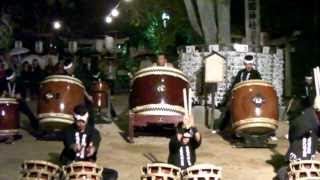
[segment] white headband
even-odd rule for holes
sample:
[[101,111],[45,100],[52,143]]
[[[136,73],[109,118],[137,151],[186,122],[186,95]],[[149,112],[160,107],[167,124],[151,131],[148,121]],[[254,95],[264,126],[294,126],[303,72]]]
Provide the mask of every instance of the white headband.
[[15,72],[13,72],[11,76],[7,77],[6,76],[6,80],[10,80],[14,78],[15,76]]
[[98,78],[100,76],[100,72],[96,73],[98,74],[93,75],[94,78]]
[[70,69],[73,65],[73,63],[68,64],[70,65],[64,66],[64,70]]
[[83,115],[82,116],[78,114],[74,114],[75,119],[78,121],[79,120],[83,120],[81,121],[87,122],[89,115],[88,111],[87,113],[86,113]]
[[305,79],[310,80],[312,80],[312,77],[310,76],[306,76]]

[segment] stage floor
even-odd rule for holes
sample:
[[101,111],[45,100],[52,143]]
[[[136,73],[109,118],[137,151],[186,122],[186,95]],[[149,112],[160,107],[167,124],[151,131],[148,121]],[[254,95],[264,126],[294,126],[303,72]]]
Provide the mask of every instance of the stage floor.
[[[209,163],[214,164],[223,168],[223,179],[227,180],[231,179],[244,180],[271,180],[275,175],[275,170],[281,162],[283,153],[285,155],[288,145],[287,141],[283,136],[287,130],[287,123],[281,122],[277,133],[280,138],[277,142],[278,146],[274,149],[240,149],[232,147],[229,142],[225,141],[221,136],[214,134],[203,126],[204,123],[201,117],[201,110],[195,108],[195,114],[199,128],[203,136],[203,142],[197,152],[197,163]],[[115,169],[119,172],[119,180],[138,180],[140,177],[140,167],[151,161],[144,156],[144,154],[152,153],[159,161],[167,162],[169,138],[164,137],[155,137],[143,136],[136,138],[134,144],[128,144],[121,135],[127,124],[127,96],[123,95],[114,97],[114,104],[118,113],[121,113],[119,120],[115,123],[109,124],[98,124],[97,127],[100,131],[102,135],[102,140],[98,156],[98,163],[103,166]],[[62,149],[62,142],[56,142],[37,141],[23,130],[24,138],[10,145],[4,144],[0,144],[0,180],[9,180],[18,179],[19,175],[20,165],[24,160],[48,160],[54,162],[56,161]]]

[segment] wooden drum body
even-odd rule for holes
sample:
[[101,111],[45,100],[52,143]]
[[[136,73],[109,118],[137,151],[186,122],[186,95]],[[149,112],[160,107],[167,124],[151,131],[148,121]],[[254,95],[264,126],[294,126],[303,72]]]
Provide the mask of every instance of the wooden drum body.
[[309,160],[303,160],[299,161],[294,161],[289,164],[288,173],[289,180],[316,180],[320,179],[320,163],[319,161]]
[[19,125],[19,106],[17,101],[15,100],[17,99],[9,98],[0,98],[0,136],[12,136],[17,134],[18,133]]
[[222,176],[222,168],[209,164],[198,164],[200,165],[195,165],[188,168],[184,171],[183,170],[182,177],[183,175],[182,179],[185,180],[221,180]]
[[147,164],[147,166],[141,168],[141,172],[142,176],[141,175],[141,180],[180,180],[180,173],[181,169],[175,166],[169,164],[161,163],[155,163],[151,164]]
[[92,84],[91,90],[91,94],[93,98],[93,107],[95,108],[104,109],[108,107],[108,103],[107,105],[108,99],[108,91],[109,87],[108,87],[107,83],[100,81],[94,81]]
[[189,83],[186,77],[181,71],[174,68],[162,67],[150,67],[141,70],[137,72],[132,84],[130,95],[130,119],[134,119],[134,127],[141,126],[139,127],[146,126],[149,124],[176,124],[182,120],[182,115],[184,114],[183,101],[183,88],[189,88]]
[[21,178],[21,180],[51,180],[60,179],[60,167],[52,163],[44,161],[36,160],[27,160],[29,161],[25,161],[22,165]]
[[60,130],[64,128],[68,125],[73,123],[73,113],[74,107],[84,102],[84,87],[81,82],[81,81],[77,79],[70,76],[58,75],[52,75],[54,76],[49,76],[41,83],[40,90],[40,95],[38,107],[38,114],[40,121],[41,126],[45,129],[52,130]]
[[75,162],[67,166],[64,166],[63,168],[63,172],[64,180],[76,180],[80,179],[93,180],[101,180],[102,178],[102,176],[103,168],[94,163],[90,162],[83,162],[79,161],[81,162]]
[[271,84],[265,81],[261,80],[249,80],[237,84],[232,91],[232,96],[231,111],[233,123],[233,127],[235,132],[239,133],[250,134],[256,134],[256,135],[269,133],[273,131],[277,128],[278,114],[278,100],[276,92]]

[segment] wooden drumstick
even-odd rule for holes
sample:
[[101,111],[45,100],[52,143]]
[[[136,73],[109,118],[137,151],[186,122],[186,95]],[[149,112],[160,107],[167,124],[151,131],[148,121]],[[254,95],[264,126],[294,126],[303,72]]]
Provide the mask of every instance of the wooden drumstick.
[[319,96],[319,78],[318,80],[319,75],[317,71],[317,68],[315,68],[313,69],[314,75],[314,79],[316,91],[316,95]]
[[188,88],[188,110],[189,114],[187,115],[192,115],[192,105],[191,92],[192,92],[191,88]]
[[184,88],[183,91],[183,101],[184,105],[185,117],[188,113],[187,100],[187,95],[186,88]]
[[320,66],[316,67],[317,77],[317,83],[318,85],[317,92],[318,90],[317,95],[320,96],[320,71],[319,67]]

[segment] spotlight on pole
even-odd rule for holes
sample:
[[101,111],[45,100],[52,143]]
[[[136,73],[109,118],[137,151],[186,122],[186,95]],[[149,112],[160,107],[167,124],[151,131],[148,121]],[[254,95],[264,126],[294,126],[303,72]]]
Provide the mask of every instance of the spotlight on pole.
[[111,23],[113,19],[111,18],[113,17],[108,16],[105,18],[105,22],[109,24]]
[[111,11],[111,15],[114,17],[115,17],[119,16],[119,12],[118,9],[114,9]]
[[60,30],[62,26],[61,22],[59,21],[54,21],[53,24],[53,28],[56,30]]

